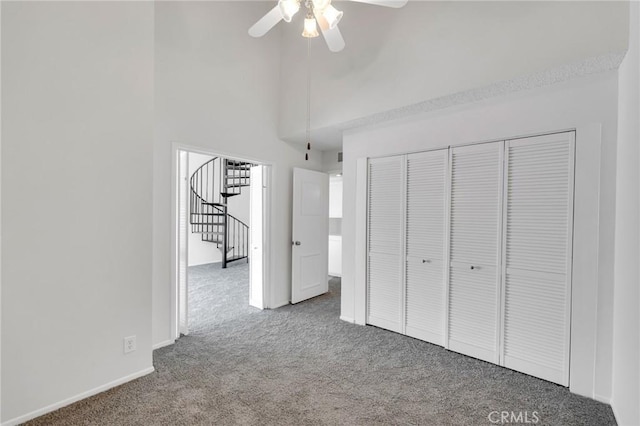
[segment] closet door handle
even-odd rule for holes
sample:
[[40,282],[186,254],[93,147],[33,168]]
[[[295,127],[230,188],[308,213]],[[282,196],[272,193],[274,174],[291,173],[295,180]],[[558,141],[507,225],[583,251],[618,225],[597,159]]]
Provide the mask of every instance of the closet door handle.
[[431,263],[431,260],[426,259],[428,260],[423,259],[422,261],[423,265],[425,263]]
[[476,269],[476,267],[472,265],[470,268],[472,270]]

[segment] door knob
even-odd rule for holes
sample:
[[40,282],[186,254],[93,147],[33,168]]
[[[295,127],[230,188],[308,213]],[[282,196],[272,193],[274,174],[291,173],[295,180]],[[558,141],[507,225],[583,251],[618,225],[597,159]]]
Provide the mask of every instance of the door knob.
[[469,268],[472,270],[476,269],[475,268],[473,265]]
[[301,242],[300,241],[296,241],[292,243],[297,246],[301,245]]
[[423,259],[422,261],[423,265],[425,263],[429,263],[432,261]]

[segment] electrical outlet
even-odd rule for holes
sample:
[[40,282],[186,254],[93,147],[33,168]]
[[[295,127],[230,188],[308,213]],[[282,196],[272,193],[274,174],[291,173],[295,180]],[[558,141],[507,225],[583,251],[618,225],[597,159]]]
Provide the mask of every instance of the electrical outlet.
[[132,352],[136,350],[136,337],[135,335],[133,336],[125,337],[124,340],[124,354]]

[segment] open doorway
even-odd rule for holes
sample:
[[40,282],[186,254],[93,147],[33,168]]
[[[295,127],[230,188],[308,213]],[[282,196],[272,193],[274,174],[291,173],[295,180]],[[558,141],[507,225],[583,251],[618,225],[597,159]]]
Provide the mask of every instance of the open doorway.
[[328,271],[329,277],[342,278],[342,209],[343,187],[343,180],[341,172],[332,172],[330,176],[329,201],[329,218]]
[[268,216],[270,167],[259,162],[182,146],[174,145],[175,169],[174,178],[174,261],[172,315],[172,332],[174,341],[182,334],[189,334],[192,329],[202,329],[241,314],[250,309],[266,307],[264,302],[268,280],[266,255],[269,236]]

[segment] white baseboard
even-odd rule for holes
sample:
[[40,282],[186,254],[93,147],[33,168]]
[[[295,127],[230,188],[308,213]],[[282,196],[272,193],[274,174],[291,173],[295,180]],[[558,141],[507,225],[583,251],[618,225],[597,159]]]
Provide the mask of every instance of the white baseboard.
[[29,413],[4,422],[1,426],[15,426],[43,415],[49,413],[78,401],[103,392],[112,388],[133,380],[151,373],[155,370],[153,366],[137,372],[100,386],[72,397],[31,412]]
[[350,323],[355,323],[355,320],[352,318],[344,316],[340,316],[340,320]]
[[600,395],[594,394],[594,398],[595,400],[606,404],[611,405],[611,398],[609,397],[605,397]]
[[171,345],[175,343],[175,340],[170,339],[156,344],[152,346],[152,350],[160,349],[161,348]]

